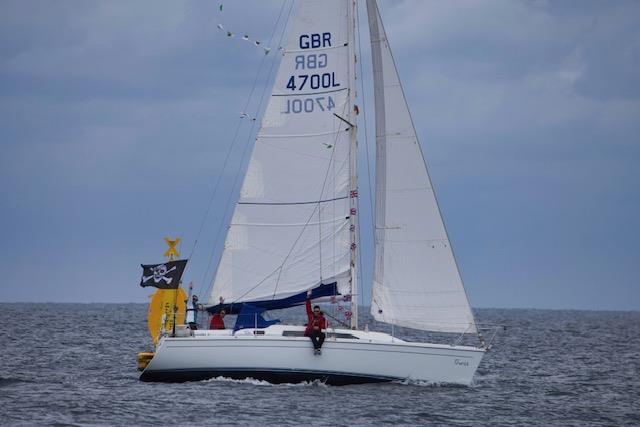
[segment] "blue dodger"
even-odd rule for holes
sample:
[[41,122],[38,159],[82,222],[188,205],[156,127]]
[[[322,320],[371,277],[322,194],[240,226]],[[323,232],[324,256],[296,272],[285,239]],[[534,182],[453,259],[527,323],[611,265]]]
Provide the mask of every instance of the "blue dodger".
[[[208,313],[216,313],[223,309],[229,314],[236,314],[237,318],[234,330],[257,327],[264,328],[280,322],[280,320],[266,320],[262,315],[265,311],[288,308],[304,304],[307,298],[307,292],[302,292],[286,298],[278,299],[255,301],[250,301],[238,303],[220,304],[207,308]],[[323,297],[339,295],[337,288],[337,282],[326,284],[322,284],[311,291],[311,299]]]

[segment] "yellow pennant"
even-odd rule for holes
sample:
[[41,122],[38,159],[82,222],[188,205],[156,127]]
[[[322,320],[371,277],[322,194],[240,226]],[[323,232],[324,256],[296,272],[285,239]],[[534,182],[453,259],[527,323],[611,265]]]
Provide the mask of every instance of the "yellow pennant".
[[173,240],[168,237],[164,237],[164,241],[166,242],[169,247],[169,248],[163,255],[171,260],[175,259],[180,257],[180,253],[178,251],[176,247],[180,242],[182,238],[178,237]]

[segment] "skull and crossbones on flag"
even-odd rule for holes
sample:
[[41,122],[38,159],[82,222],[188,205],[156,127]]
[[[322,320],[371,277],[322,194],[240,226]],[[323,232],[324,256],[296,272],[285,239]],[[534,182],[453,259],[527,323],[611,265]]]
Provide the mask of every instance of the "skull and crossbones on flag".
[[186,266],[187,260],[178,260],[176,261],[172,261],[161,264],[149,265],[141,265],[143,269],[143,273],[140,283],[141,287],[151,286],[162,289],[178,289],[183,272]]

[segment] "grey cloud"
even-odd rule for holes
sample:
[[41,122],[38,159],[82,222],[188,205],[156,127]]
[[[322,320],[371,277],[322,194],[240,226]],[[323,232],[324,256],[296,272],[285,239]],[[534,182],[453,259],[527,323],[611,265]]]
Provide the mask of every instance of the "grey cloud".
[[[635,280],[640,211],[638,134],[640,130],[638,2],[629,1],[404,1],[379,4],[448,226],[474,305],[639,308]],[[263,40],[268,39],[283,2],[225,1],[222,15],[215,2],[175,1],[96,2],[66,1],[3,1],[0,9],[0,190],[8,196],[0,200],[1,256],[12,264],[11,276],[0,287],[0,300],[146,301],[135,284],[139,263],[161,256],[163,235],[183,235],[185,252],[189,252],[263,53],[237,37],[227,38],[216,25]],[[245,144],[252,141],[245,121],[200,242],[190,279],[202,282],[215,240]],[[370,84],[367,29],[362,28],[365,82]],[[31,282],[18,289],[9,286],[27,277]],[[85,285],[97,276],[105,279],[94,288]],[[261,91],[267,79],[265,67],[257,85]],[[155,209],[161,201],[169,201],[170,208]],[[371,108],[372,93],[367,85],[367,102]],[[364,251],[366,269],[372,255]],[[601,303],[603,292],[611,296]]]

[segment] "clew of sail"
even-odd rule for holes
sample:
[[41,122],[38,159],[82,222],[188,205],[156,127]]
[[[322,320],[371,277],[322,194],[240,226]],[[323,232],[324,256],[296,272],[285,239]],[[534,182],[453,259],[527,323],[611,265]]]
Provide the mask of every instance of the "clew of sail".
[[290,31],[270,98],[263,118],[237,204],[231,221],[209,300],[210,304],[217,304],[221,298],[228,303],[286,298],[322,284],[337,282],[337,290],[342,293],[348,292],[350,275],[349,126],[335,115],[348,118],[351,110],[349,60],[348,0],[314,0],[299,2],[296,17],[290,25]]
[[476,332],[476,325],[444,225],[426,167],[423,155],[412,121],[387,38],[375,0],[367,0],[367,6],[372,50],[376,119],[375,268],[371,312],[376,320],[423,330],[450,332]]

